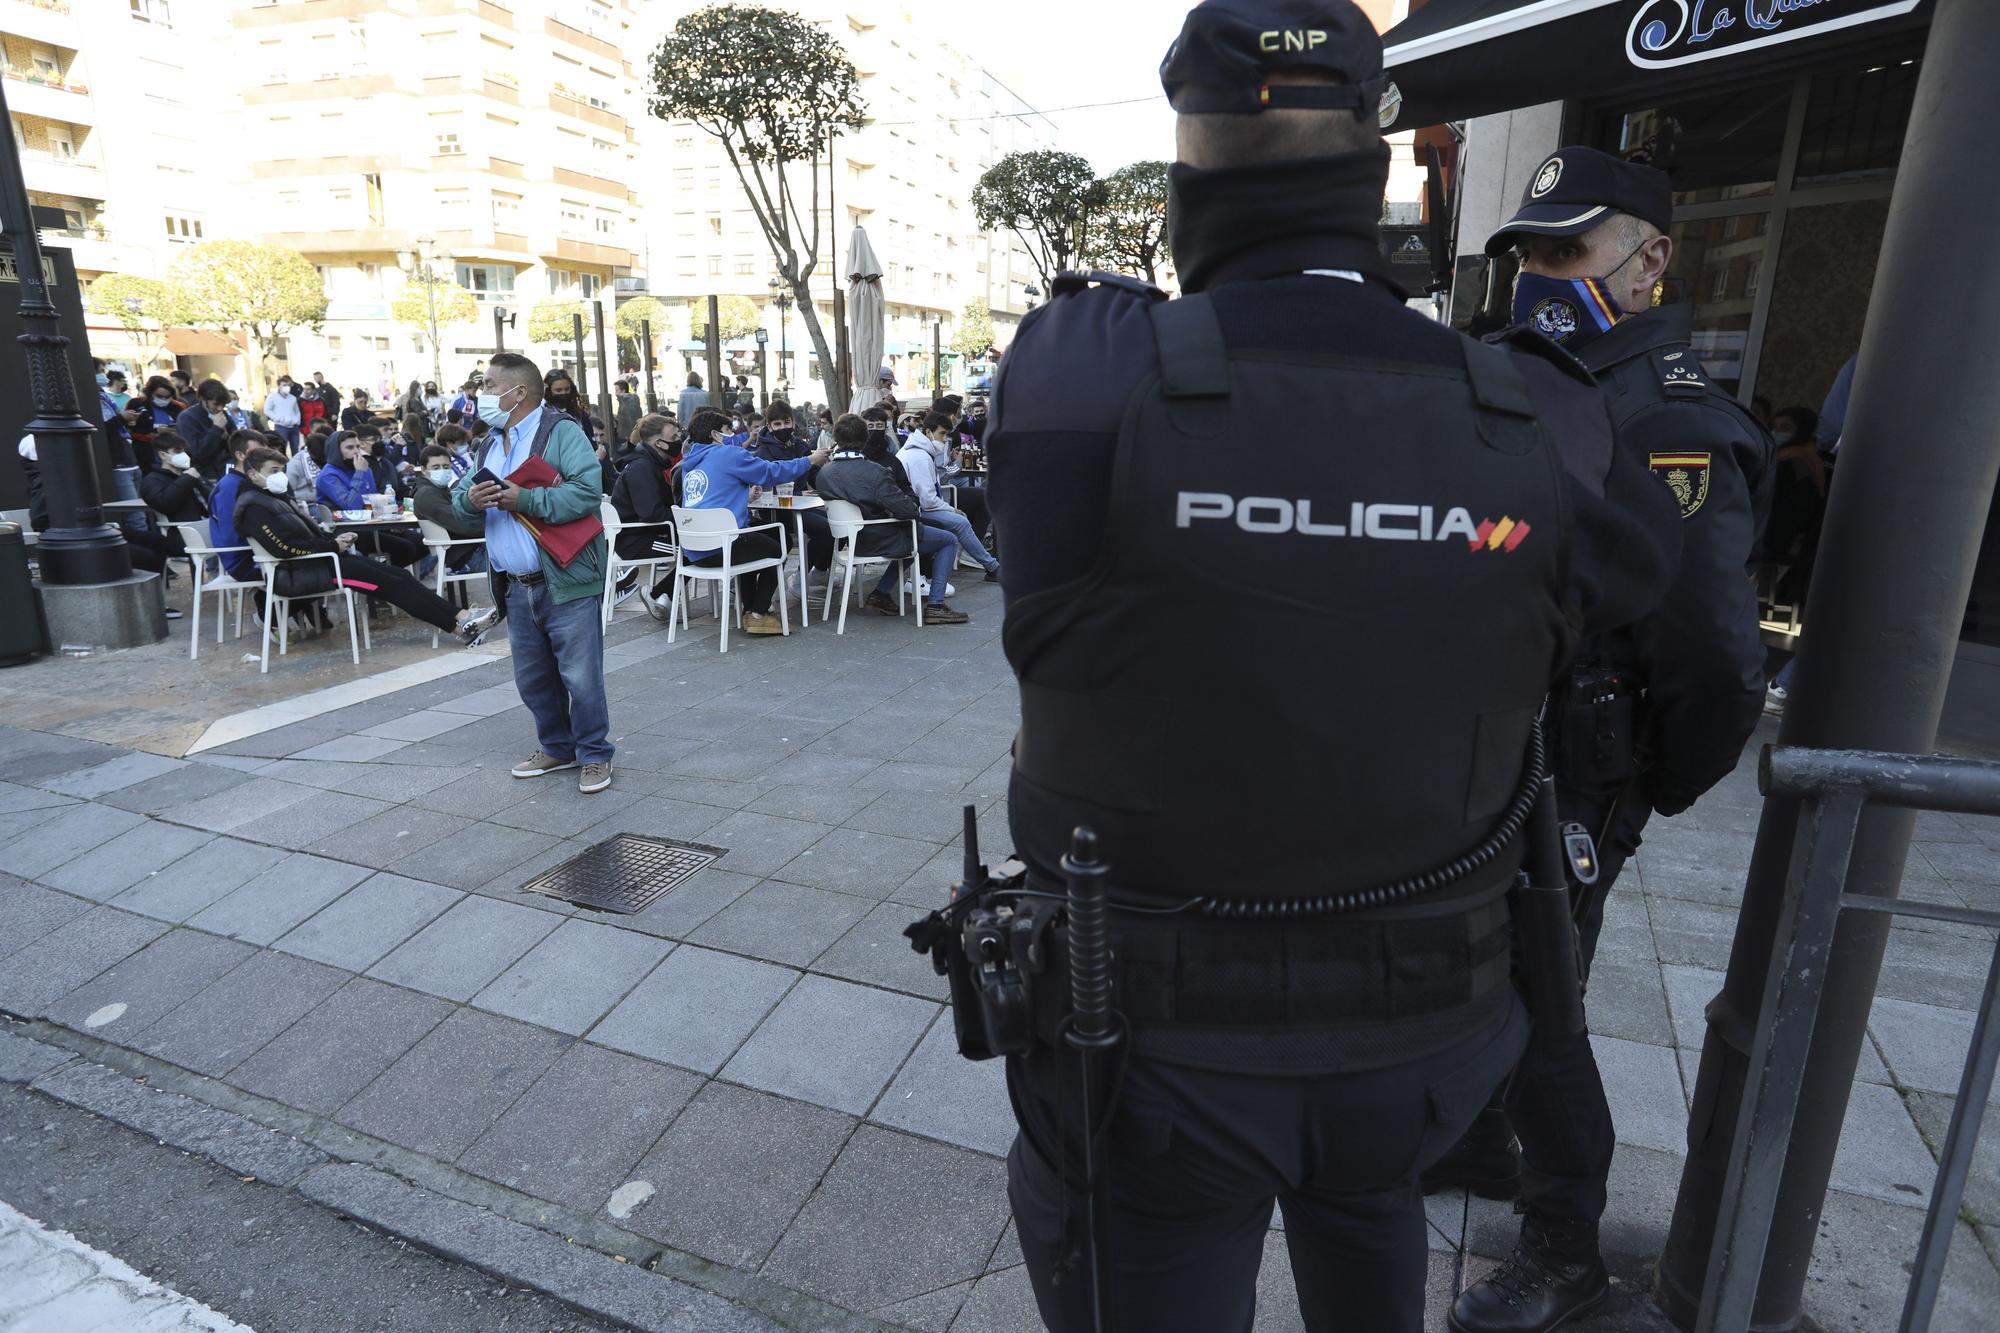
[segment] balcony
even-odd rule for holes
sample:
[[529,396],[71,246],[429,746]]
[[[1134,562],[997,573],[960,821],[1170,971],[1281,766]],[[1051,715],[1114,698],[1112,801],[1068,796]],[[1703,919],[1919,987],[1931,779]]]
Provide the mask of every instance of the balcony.
[[549,107],[558,113],[570,115],[602,127],[623,130],[627,125],[625,118],[617,113],[590,105],[582,96],[559,86],[549,97]]
[[545,19],[546,34],[613,60],[622,60],[618,46],[611,41],[590,34],[553,18]]
[[81,228],[44,229],[40,233],[45,249],[63,249],[70,252],[74,266],[79,273],[127,272],[140,271],[146,266],[147,256],[142,247],[113,240],[101,225]]
[[441,230],[436,235],[437,244],[455,260],[502,261],[526,266],[534,257],[527,235],[494,227],[478,227]]
[[629,201],[630,192],[627,186],[613,180],[576,171],[565,167],[554,166],[550,175],[554,183],[611,196],[622,201]]
[[73,9],[77,0],[0,0],[0,31],[34,41],[75,50],[81,46],[81,25]]
[[36,191],[102,201],[106,198],[105,173],[95,160],[86,160],[49,153],[24,150],[20,152],[27,189]]
[[58,76],[45,76],[37,72],[9,68],[3,72],[7,81],[6,94],[10,111],[75,125],[95,126],[97,119],[87,83],[74,78],[66,80]]
[[264,237],[266,241],[310,254],[344,253],[363,254],[392,254],[415,248],[412,232],[362,223],[354,225],[332,225],[311,231],[267,232]]
[[564,237],[557,237],[551,249],[545,240],[541,251],[543,256],[567,264],[579,264],[612,268],[630,268],[636,259],[632,251],[623,248]]

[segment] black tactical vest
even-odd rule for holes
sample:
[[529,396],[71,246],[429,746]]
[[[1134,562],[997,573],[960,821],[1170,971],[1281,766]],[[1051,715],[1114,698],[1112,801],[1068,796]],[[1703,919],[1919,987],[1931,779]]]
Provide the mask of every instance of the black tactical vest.
[[[1465,369],[1227,348],[1209,298],[1197,295],[1152,307],[1161,368],[1135,390],[1122,421],[1103,553],[1086,583],[1010,605],[1003,639],[1020,681],[1022,713],[1010,802],[1017,852],[1038,875],[1052,878],[1075,825],[1095,827],[1118,890],[1169,903],[1204,894],[1270,901],[1364,889],[1436,868],[1482,843],[1521,782],[1532,722],[1570,639],[1561,599],[1568,551],[1562,477],[1511,353],[1465,341]],[[1467,879],[1411,905],[1417,913],[1462,909],[1509,881],[1521,858],[1516,848]]]

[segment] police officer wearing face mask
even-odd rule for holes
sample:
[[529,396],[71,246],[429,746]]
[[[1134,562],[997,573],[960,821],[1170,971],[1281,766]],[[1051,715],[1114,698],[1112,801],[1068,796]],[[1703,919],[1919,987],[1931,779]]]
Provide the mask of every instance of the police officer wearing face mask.
[[[1413,1333],[1424,1326],[1425,1224],[1415,1178],[1457,1138],[1520,1055],[1530,1022],[1510,977],[1510,888],[1525,853],[1511,813],[1537,787],[1532,736],[1543,699],[1580,641],[1649,612],[1678,555],[1679,525],[1669,492],[1612,444],[1605,402],[1570,358],[1530,337],[1518,349],[1482,345],[1407,309],[1379,251],[1378,224],[1391,155],[1377,128],[1383,57],[1374,26],[1350,0],[1209,0],[1192,11],[1161,72],[1179,121],[1168,208],[1173,250],[1187,295],[1176,302],[1131,277],[1065,275],[1023,324],[998,376],[987,431],[992,513],[1004,547],[1005,648],[1022,696],[1010,799],[1012,841],[1032,892],[1060,893],[1073,828],[1091,826],[1109,869],[1111,1002],[1128,1036],[1108,1121],[1109,1299],[1120,1330],[1248,1331],[1272,1207],[1281,1207],[1307,1328]],[[1009,1158],[1009,1195],[1042,1319],[1059,1332],[1093,1326],[1076,1062],[1061,1045],[1069,997],[1063,928],[1032,988],[1034,1041],[1007,1063],[1020,1132]]]
[[[1596,944],[1606,895],[1653,812],[1675,816],[1734,768],[1762,710],[1764,653],[1749,566],[1769,504],[1772,442],[1747,409],[1711,384],[1690,346],[1690,313],[1685,305],[1654,306],[1652,296],[1671,264],[1672,188],[1666,173],[1591,149],[1570,146],[1549,157],[1530,178],[1518,212],[1486,244],[1489,257],[1514,249],[1521,260],[1513,317],[1571,352],[1604,388],[1622,457],[1651,471],[1677,503],[1684,534],[1683,558],[1659,608],[1633,627],[1586,641],[1559,694],[1551,740],[1562,815],[1594,835],[1599,863],[1594,885],[1573,884],[1585,971]],[[1609,1284],[1596,1239],[1615,1139],[1609,1109],[1586,1035],[1537,1042],[1508,1087],[1504,1107],[1485,1111],[1463,1141],[1425,1177],[1425,1188],[1465,1187],[1489,1197],[1521,1197],[1525,1205],[1520,1242],[1510,1262],[1459,1296],[1449,1322],[1458,1333],[1526,1333],[1554,1328],[1603,1301]]]

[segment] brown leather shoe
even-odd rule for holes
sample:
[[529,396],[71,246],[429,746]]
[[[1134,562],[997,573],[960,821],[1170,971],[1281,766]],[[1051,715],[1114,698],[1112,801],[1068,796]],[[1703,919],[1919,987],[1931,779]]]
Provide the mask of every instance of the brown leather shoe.
[[895,616],[902,614],[894,598],[876,589],[868,594],[864,603],[865,608],[882,615]]
[[924,623],[928,625],[937,624],[952,625],[969,623],[970,617],[966,614],[956,610],[943,603],[927,605],[924,611]]

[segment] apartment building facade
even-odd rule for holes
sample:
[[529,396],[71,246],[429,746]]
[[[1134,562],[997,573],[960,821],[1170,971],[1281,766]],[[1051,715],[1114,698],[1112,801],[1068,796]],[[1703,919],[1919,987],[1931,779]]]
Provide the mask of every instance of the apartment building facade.
[[[890,0],[800,0],[790,6],[838,38],[859,70],[869,124],[836,140],[830,179],[821,172],[821,259],[811,285],[819,318],[833,346],[833,290],[846,279],[845,259],[853,227],[864,225],[882,266],[886,309],[885,358],[905,388],[929,392],[929,352],[938,340],[948,350],[968,302],[984,301],[1005,344],[1006,332],[1036,299],[1037,274],[1014,237],[980,230],[969,201],[980,175],[1007,153],[1054,146],[1054,128],[978,62],[953,46],[938,24],[946,17]],[[700,368],[700,348],[687,339],[688,312],[712,294],[748,297],[760,310],[765,367],[772,388],[787,381],[800,398],[825,401],[825,380],[796,310],[781,308],[770,285],[775,271],[769,246],[719,145],[691,125],[648,120],[640,134],[648,184],[646,226],[651,292],[675,310],[681,358],[672,369]],[[650,52],[690,3],[649,5],[644,49]],[[729,373],[756,376],[760,344],[746,337],[724,345]],[[795,187],[809,198],[811,182],[802,171]]]
[[[322,370],[343,388],[395,393],[410,379],[433,379],[429,329],[394,320],[392,306],[403,286],[427,271],[474,293],[477,316],[441,329],[436,361],[447,388],[455,385],[494,348],[496,310],[507,347],[527,348],[530,313],[545,301],[608,309],[615,279],[637,275],[635,88],[628,0],[232,0],[232,64],[241,83],[237,150],[249,165],[243,196],[261,239],[307,254],[324,277],[330,306],[322,330],[294,332],[285,355],[295,374]],[[595,363],[594,340],[586,338],[586,361]]]

